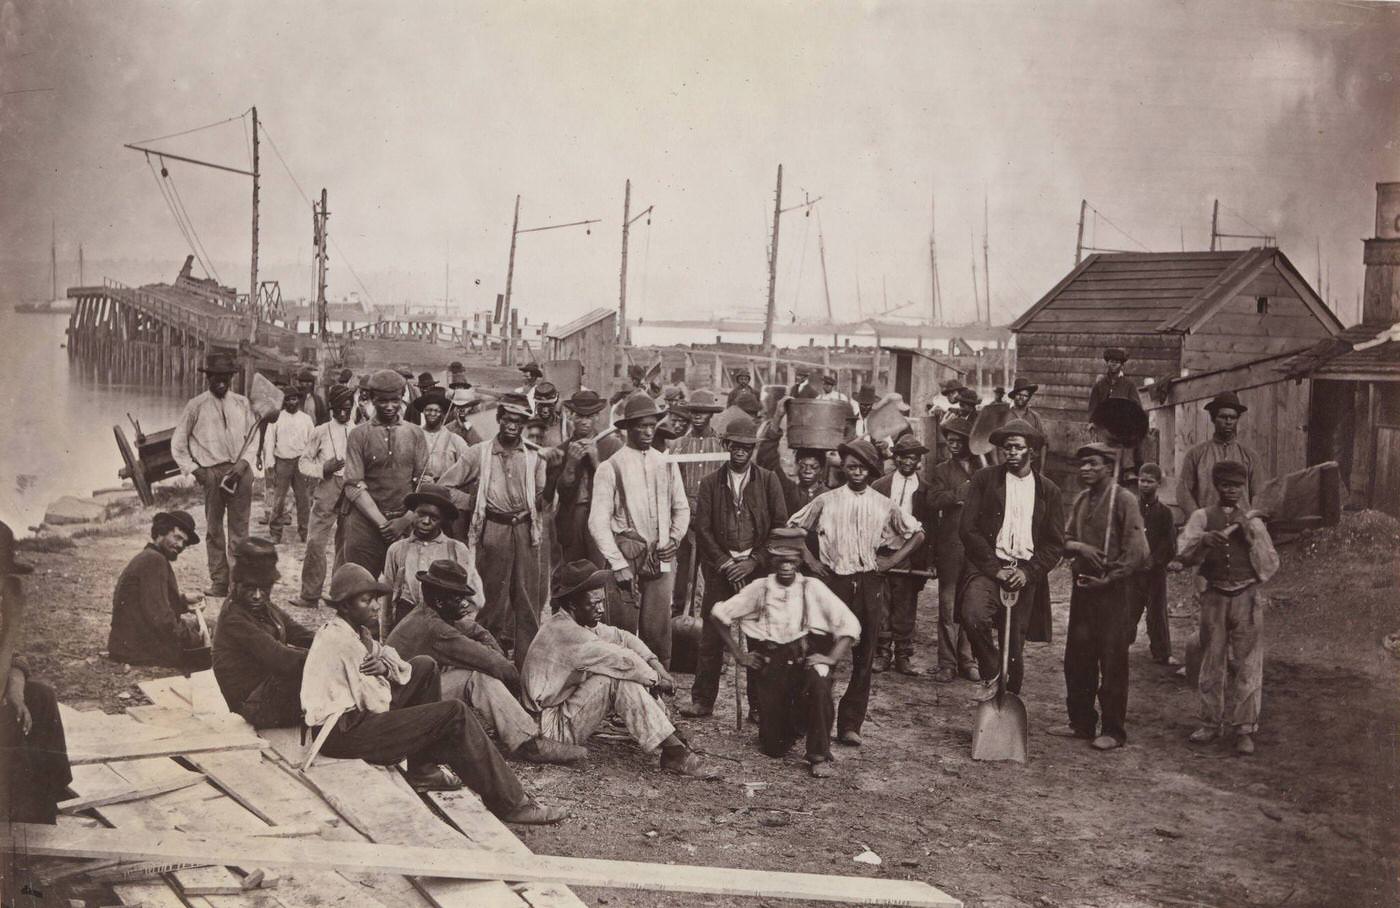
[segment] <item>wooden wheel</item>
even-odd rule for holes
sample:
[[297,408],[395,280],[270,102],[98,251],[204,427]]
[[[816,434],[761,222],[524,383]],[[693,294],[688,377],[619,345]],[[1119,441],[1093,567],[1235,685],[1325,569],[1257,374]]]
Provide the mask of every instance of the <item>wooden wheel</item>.
[[130,478],[145,507],[155,504],[152,490],[145,474],[145,467],[128,441],[121,426],[114,424],[113,429],[117,445],[125,466],[119,473],[119,478]]

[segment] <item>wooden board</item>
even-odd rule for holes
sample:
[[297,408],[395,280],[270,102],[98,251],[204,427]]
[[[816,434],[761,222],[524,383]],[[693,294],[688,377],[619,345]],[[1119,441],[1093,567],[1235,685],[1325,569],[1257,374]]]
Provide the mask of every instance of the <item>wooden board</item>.
[[180,737],[142,742],[112,742],[97,752],[70,751],[69,761],[72,766],[95,763],[108,763],[156,757],[174,756],[213,751],[222,751],[246,749],[259,749],[266,746],[266,742],[259,738],[242,734],[217,734],[186,737]]
[[308,840],[273,841],[235,836],[199,837],[179,834],[97,829],[64,831],[33,824],[14,824],[0,841],[22,840],[28,853],[40,856],[114,858],[133,860],[217,860],[242,866],[277,867],[297,866],[337,869],[369,868],[406,875],[463,880],[494,880],[549,881],[606,888],[768,898],[787,898],[866,904],[960,908],[962,902],[921,881],[872,878],[530,855],[505,855],[488,852],[381,844],[327,843]]

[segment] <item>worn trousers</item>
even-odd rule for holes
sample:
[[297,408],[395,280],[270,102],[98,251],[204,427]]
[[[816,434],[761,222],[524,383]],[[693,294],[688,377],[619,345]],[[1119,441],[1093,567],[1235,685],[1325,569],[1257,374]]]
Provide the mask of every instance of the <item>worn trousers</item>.
[[485,520],[476,554],[477,569],[482,579],[485,604],[476,620],[504,644],[510,644],[516,666],[522,666],[529,647],[539,627],[541,609],[547,600],[548,569],[541,564],[541,557],[548,559],[548,538],[542,538],[539,546],[532,546],[529,521],[511,525]]
[[977,572],[965,580],[962,591],[961,624],[978,665],[979,673],[984,681],[994,680],[1001,673],[1001,646],[1007,647],[1008,663],[1006,689],[1013,693],[1020,693],[1024,673],[1023,650],[1026,631],[1030,618],[1031,605],[1038,585],[1033,583],[1024,588],[1012,610],[1010,640],[1002,639],[1005,626],[1005,607],[1001,604],[999,586],[995,579]]
[[644,753],[652,753],[676,731],[663,706],[642,683],[590,673],[561,704],[542,710],[540,717],[540,731],[545,737],[566,743],[586,745],[589,738],[608,716],[617,715]]
[[1136,573],[1132,578],[1138,587],[1134,595],[1130,627],[1129,644],[1136,643],[1138,626],[1145,611],[1150,654],[1155,661],[1166,662],[1172,654],[1168,613],[1166,568],[1160,568]]
[[[709,619],[715,605],[736,593],[736,589],[717,569],[703,565],[704,578],[701,611],[701,634],[696,661],[696,672],[691,691],[692,703],[712,707],[717,699],[721,676],[724,670],[726,647],[720,632]],[[751,710],[758,710],[758,705],[755,692],[756,674],[755,670],[746,670],[746,682],[747,702]]]
[[449,667],[441,671],[441,691],[444,699],[460,699],[480,714],[487,729],[495,732],[507,751],[512,752],[539,734],[538,725],[502,681],[484,672],[457,667]]
[[914,649],[914,636],[918,597],[925,584],[925,578],[905,575],[889,575],[888,580],[888,607],[886,620],[883,624],[879,636],[879,652],[887,654],[892,650],[895,655],[912,656]]
[[27,736],[21,735],[16,712],[8,702],[0,700],[0,824],[11,822],[54,824],[56,820],[56,805],[72,780],[64,733],[55,692],[44,682],[26,679],[24,701],[32,720],[32,728]]
[[[1129,619],[1133,611],[1132,596],[1136,585],[1128,578],[1099,589],[1086,589],[1076,586],[1072,589],[1064,663],[1067,707],[1070,725],[1084,736],[1096,735],[1101,720],[1103,734],[1125,742],[1129,676]],[[1097,696],[1099,711],[1094,711]]]
[[364,760],[374,764],[393,765],[406,758],[411,772],[438,764],[446,764],[478,795],[492,812],[500,814],[524,804],[528,799],[515,775],[487,736],[478,719],[460,699],[442,700],[438,668],[432,657],[420,656],[409,659],[413,674],[407,684],[393,688],[390,710],[380,714],[356,710],[343,714],[323,744],[322,753],[330,757]]
[[234,552],[248,535],[253,492],[253,478],[250,472],[242,478],[235,493],[230,497],[222,491],[219,484],[234,466],[226,463],[206,468],[204,489],[206,526],[205,543],[211,587],[226,589],[229,583],[231,564],[236,560]]
[[1234,593],[1226,593],[1209,586],[1200,596],[1199,638],[1201,654],[1198,688],[1201,700],[1201,723],[1208,726],[1233,725],[1237,733],[1250,734],[1257,732],[1261,713],[1264,646],[1262,637],[1263,605],[1257,601],[1256,586],[1251,586]]
[[807,760],[814,763],[830,760],[831,727],[835,716],[832,673],[822,676],[816,669],[805,664],[804,655],[810,652],[826,652],[832,645],[831,639],[807,635],[808,646],[803,647],[801,641],[778,645],[757,643],[753,649],[765,657],[763,666],[751,674],[751,686],[758,704],[760,749],[769,757],[784,757],[798,738],[805,735]]
[[357,564],[365,568],[376,578],[382,575],[389,545],[381,536],[376,526],[357,509],[352,506],[348,513],[342,517],[342,562]]
[[[695,550],[694,533],[689,531],[679,544],[675,565],[676,576],[672,596],[672,615],[684,614],[695,593],[691,583],[691,575],[694,559],[698,557]],[[695,507],[692,503],[692,514]]]
[[656,578],[644,581],[634,578],[631,591],[618,590],[617,598],[609,602],[608,623],[637,634],[664,666],[669,668],[671,653],[671,612],[673,591],[676,580],[675,566],[672,562],[669,571],[661,574]]
[[878,646],[878,635],[884,619],[887,605],[887,586],[885,574],[869,571],[846,575],[834,575],[826,584],[854,613],[860,623],[860,638],[852,652],[852,666],[849,680],[841,698],[836,717],[838,734],[848,731],[859,732],[865,718],[871,690],[874,660]]
[[939,615],[938,620],[938,669],[956,672],[961,672],[976,664],[970,641],[959,620],[958,591],[963,569],[963,550],[958,546],[955,557],[939,558],[937,571]]
[[269,520],[269,528],[274,540],[279,539],[282,529],[290,525],[291,518],[288,513],[287,498],[290,491],[294,504],[297,527],[300,534],[306,535],[308,528],[308,516],[310,508],[310,495],[312,480],[298,470],[298,458],[286,458],[276,457],[272,472],[273,499]]
[[321,596],[327,573],[326,549],[329,542],[333,553],[333,568],[338,568],[343,562],[343,541],[345,521],[341,519],[339,512],[343,483],[338,477],[330,477],[320,481],[312,497],[307,539],[301,576],[301,597],[304,602],[316,602]]

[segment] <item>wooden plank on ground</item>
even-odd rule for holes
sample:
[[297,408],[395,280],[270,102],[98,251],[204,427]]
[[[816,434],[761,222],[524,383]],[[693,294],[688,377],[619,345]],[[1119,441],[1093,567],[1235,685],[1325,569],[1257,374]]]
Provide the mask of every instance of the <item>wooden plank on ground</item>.
[[139,800],[175,791],[202,782],[205,776],[198,773],[190,773],[187,779],[174,779],[145,786],[128,786],[124,789],[110,791],[97,795],[68,799],[58,804],[58,810],[67,813],[74,813],[87,809]]
[[110,715],[96,711],[79,711],[60,703],[59,711],[69,749],[90,749],[88,742],[100,744],[113,740],[134,740],[153,741],[172,737],[178,734],[178,730],[153,724],[142,724],[125,715]]
[[242,866],[277,867],[366,868],[421,877],[550,881],[605,888],[908,906],[915,908],[961,908],[962,902],[921,881],[857,877],[531,855],[504,855],[488,852],[382,844],[328,843],[310,840],[270,840],[232,836],[195,837],[176,833],[97,829],[61,831],[37,824],[14,824],[0,840],[20,839],[30,855],[62,857],[118,858],[133,860],[218,860]]
[[111,742],[99,752],[70,752],[69,759],[71,765],[128,761],[154,757],[176,756],[206,752],[248,749],[259,749],[266,746],[266,742],[259,737],[241,734],[219,734],[184,737],[154,741],[122,742]]

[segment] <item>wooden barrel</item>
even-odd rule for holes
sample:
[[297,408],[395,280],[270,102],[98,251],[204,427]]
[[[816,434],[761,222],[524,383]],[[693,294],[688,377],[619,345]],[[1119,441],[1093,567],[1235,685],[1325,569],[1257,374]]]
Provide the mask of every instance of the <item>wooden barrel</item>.
[[835,450],[847,437],[847,422],[851,414],[850,405],[842,401],[793,398],[788,401],[787,429],[787,443],[790,448],[808,448],[828,450]]

